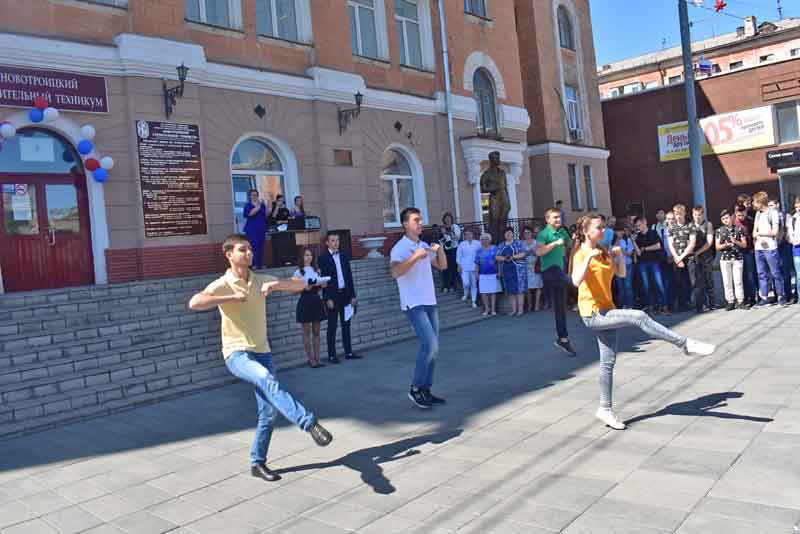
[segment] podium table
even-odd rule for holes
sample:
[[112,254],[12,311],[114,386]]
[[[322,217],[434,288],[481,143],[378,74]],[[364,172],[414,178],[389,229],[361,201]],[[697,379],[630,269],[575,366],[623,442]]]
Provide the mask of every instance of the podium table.
[[308,247],[314,250],[315,256],[318,252],[320,241],[320,230],[287,230],[269,234],[272,248],[272,261],[270,267],[280,267],[288,265],[296,265],[300,252],[301,248]]

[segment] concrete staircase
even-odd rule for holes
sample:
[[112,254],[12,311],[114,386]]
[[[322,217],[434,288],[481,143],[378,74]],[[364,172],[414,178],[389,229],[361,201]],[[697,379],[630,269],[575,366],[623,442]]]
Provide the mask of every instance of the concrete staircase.
[[[200,313],[189,312],[185,306],[191,295],[205,287],[214,276],[206,276],[0,295],[0,437],[9,437],[47,428],[63,423],[104,414],[235,382],[225,368],[220,351],[219,317],[216,310]],[[414,336],[399,306],[399,296],[385,259],[354,261],[353,268],[359,300],[358,312],[352,323],[353,346],[356,351]],[[273,295],[268,302],[269,337],[279,368],[305,364],[300,326],[295,323],[296,295]],[[458,294],[439,295],[441,328],[450,328],[481,320],[480,313],[461,302]],[[278,276],[291,276],[292,269],[271,270]],[[323,322],[322,355],[326,352]]]

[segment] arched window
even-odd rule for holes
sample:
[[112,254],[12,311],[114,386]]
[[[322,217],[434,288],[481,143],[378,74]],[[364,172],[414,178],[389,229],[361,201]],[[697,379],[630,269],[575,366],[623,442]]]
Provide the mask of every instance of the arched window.
[[567,9],[563,6],[559,6],[557,10],[558,25],[560,44],[561,47],[571,50],[576,50],[572,24]]
[[478,108],[477,125],[479,134],[490,136],[497,136],[498,132],[494,85],[488,72],[485,69],[481,68],[476,70],[473,76],[473,90],[477,103]]
[[408,160],[399,150],[389,149],[383,154],[381,177],[381,183],[384,201],[383,206],[383,218],[385,226],[397,226],[401,225],[400,214],[406,207],[415,206],[414,174]]
[[253,189],[258,190],[261,197],[271,206],[278,194],[286,195],[286,190],[284,165],[275,149],[263,139],[251,138],[243,141],[235,148],[231,160],[231,166],[234,201],[234,213],[236,230],[241,232],[244,226],[243,209],[248,200],[248,190]]

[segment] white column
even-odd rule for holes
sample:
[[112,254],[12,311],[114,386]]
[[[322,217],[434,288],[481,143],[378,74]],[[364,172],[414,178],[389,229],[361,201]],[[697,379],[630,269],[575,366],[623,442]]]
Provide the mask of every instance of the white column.
[[473,221],[482,221],[481,192],[480,180],[481,174],[481,160],[479,159],[470,158],[466,160],[468,175],[468,181],[473,187],[474,216]]
[[517,186],[519,183],[522,172],[522,168],[521,164],[515,163],[511,163],[509,166],[510,170],[506,174],[507,188],[509,196],[510,206],[509,218],[514,219],[518,218]]

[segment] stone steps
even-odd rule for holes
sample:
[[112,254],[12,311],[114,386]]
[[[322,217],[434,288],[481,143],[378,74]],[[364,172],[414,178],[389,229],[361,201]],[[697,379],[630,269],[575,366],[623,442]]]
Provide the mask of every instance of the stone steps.
[[[92,287],[74,288],[0,296],[0,322],[6,330],[0,331],[0,438],[18,435],[89,417],[102,415],[236,381],[226,370],[220,353],[219,318],[215,310],[202,313],[189,312],[184,306],[190,297],[215,277],[205,276]],[[399,308],[399,297],[386,260],[366,260],[353,262],[360,307],[351,327],[354,351],[414,337],[412,330]],[[275,295],[269,299],[267,315],[270,343],[279,369],[306,363],[300,328],[295,322],[296,295]],[[457,295],[439,295],[441,328],[453,327],[481,320],[479,312],[462,303]],[[289,276],[293,269],[280,269],[276,276]],[[325,332],[322,333],[322,353],[326,352]]]

